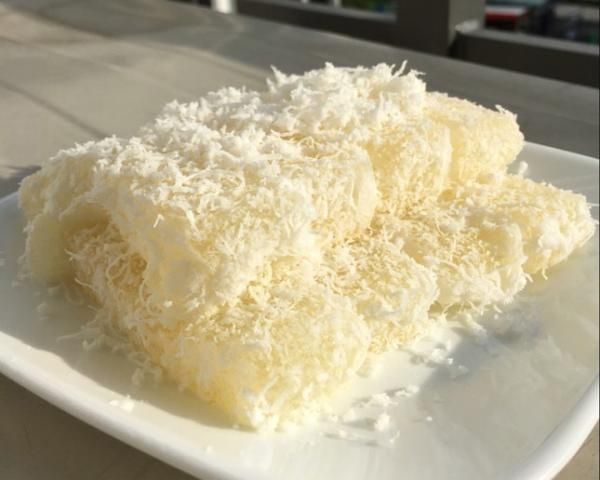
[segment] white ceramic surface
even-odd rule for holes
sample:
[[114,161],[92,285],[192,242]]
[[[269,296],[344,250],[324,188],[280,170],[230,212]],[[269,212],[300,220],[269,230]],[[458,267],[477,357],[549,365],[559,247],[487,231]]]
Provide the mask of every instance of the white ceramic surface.
[[[370,378],[359,378],[340,393],[334,403],[336,411],[343,412],[349,405],[374,393],[417,384],[421,392],[384,409],[391,415],[391,429],[379,433],[372,429],[372,422],[384,407],[358,408],[358,419],[347,422],[328,420],[295,432],[264,435],[233,429],[220,414],[168,384],[134,387],[130,380],[134,367],[122,356],[104,351],[83,352],[80,341],[59,338],[78,332],[79,325],[91,316],[87,307],[74,307],[60,298],[49,297],[41,285],[12,286],[17,269],[16,260],[23,250],[22,222],[14,195],[0,201],[0,255],[5,264],[0,269],[0,371],[38,395],[84,421],[156,457],[204,479],[378,479],[510,479],[551,479],[576,451],[598,419],[598,236],[580,253],[551,271],[549,281],[536,280],[514,305],[495,319],[491,316],[485,321],[490,333],[485,340],[478,340],[449,325],[418,346],[423,353],[441,345],[455,361],[453,366],[416,361],[407,351],[387,355],[379,372]],[[529,164],[528,176],[584,193],[591,203],[598,203],[598,160],[528,143],[520,158]],[[51,308],[47,319],[41,318],[35,308],[43,301]],[[468,373],[452,379],[458,365],[468,367]]]

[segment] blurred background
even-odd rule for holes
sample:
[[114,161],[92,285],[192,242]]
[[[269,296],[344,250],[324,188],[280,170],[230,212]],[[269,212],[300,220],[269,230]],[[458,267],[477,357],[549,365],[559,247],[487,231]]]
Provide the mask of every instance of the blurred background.
[[[593,44],[599,44],[598,28],[600,0],[486,0],[484,10],[486,28],[515,32],[526,33]],[[340,7],[358,9],[376,12],[394,12],[396,2],[392,0],[309,0],[305,3],[314,3],[329,4]]]
[[289,24],[328,31],[434,54],[455,57],[463,60],[594,87],[598,86],[599,0],[324,0],[180,0],[228,13],[234,12]]

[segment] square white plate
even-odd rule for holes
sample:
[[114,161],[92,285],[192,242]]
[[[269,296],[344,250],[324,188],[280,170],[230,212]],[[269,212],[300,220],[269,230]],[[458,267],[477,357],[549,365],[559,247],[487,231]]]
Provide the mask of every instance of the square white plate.
[[[455,365],[418,363],[406,351],[388,354],[379,373],[369,378],[359,378],[339,394],[334,407],[341,412],[353,402],[379,392],[414,384],[421,386],[418,395],[399,399],[384,409],[391,417],[391,429],[379,433],[372,428],[373,420],[385,407],[362,408],[356,421],[327,421],[295,432],[263,435],[235,429],[216,411],[168,384],[134,387],[130,379],[135,367],[118,354],[102,351],[83,352],[80,341],[57,339],[76,332],[91,313],[86,307],[75,307],[60,298],[49,297],[41,285],[12,286],[17,270],[16,260],[23,250],[22,220],[13,195],[0,201],[0,256],[6,259],[0,270],[0,372],[74,416],[174,466],[205,479],[380,479],[550,479],[571,458],[598,419],[598,235],[584,250],[550,272],[550,279],[533,283],[518,303],[500,315],[500,328],[483,343],[445,326],[419,348],[430,349],[441,344]],[[529,163],[528,176],[585,194],[590,202],[598,204],[598,160],[534,144],[527,144],[519,159]],[[35,309],[40,302],[48,303],[51,313],[44,321]],[[453,379],[459,365],[469,368],[467,373]]]

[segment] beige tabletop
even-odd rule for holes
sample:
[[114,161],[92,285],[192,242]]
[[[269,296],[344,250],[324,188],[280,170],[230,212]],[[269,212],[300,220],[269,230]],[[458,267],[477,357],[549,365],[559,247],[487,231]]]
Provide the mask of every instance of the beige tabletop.
[[[407,58],[412,66],[427,73],[428,86],[489,105],[500,104],[516,113],[528,140],[598,157],[598,90],[512,73],[317,32],[240,17],[215,14],[206,9],[156,0],[10,0],[0,1],[0,197],[17,190],[19,180],[63,146],[112,134],[127,136],[154,116],[165,102],[174,99],[187,100],[224,85],[261,86],[270,64],[284,71],[300,72],[328,61],[344,65],[371,64],[382,61],[399,64]],[[47,403],[0,375],[0,480],[51,479],[182,479],[190,477],[92,428]],[[597,426],[585,445],[558,478],[578,480],[598,479],[598,433]]]

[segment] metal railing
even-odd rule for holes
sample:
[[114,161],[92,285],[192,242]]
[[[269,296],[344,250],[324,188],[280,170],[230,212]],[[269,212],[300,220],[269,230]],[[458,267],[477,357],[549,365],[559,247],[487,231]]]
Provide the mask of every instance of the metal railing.
[[451,53],[454,57],[477,63],[521,72],[530,74],[598,88],[599,84],[599,46],[591,45],[562,40],[558,40],[545,37],[485,29],[475,29],[470,31],[458,31]]
[[290,24],[338,33],[358,38],[389,44],[397,44],[396,37],[396,19],[394,15],[344,8],[333,8],[327,5],[285,0],[237,0],[237,9],[238,13]]
[[318,4],[305,0],[199,0],[195,3],[211,3],[212,8],[225,13],[235,12],[268,20],[333,32],[354,37],[440,55],[447,55],[468,61],[598,88],[600,84],[599,61],[599,50],[596,46],[526,34],[509,33],[484,29],[485,0],[409,0],[397,1],[395,13],[380,13],[339,7],[342,0],[326,0],[328,4]]

